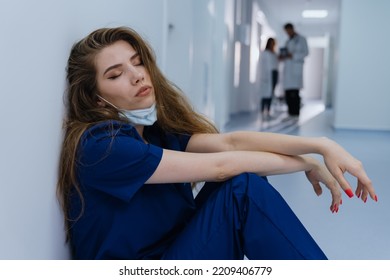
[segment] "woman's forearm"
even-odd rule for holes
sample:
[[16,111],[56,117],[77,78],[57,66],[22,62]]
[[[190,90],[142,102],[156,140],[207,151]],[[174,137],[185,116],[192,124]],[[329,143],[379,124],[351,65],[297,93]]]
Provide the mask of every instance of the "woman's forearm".
[[239,132],[235,132],[220,134],[196,134],[192,136],[187,146],[187,152],[203,153],[207,153],[227,151],[259,151],[275,153],[287,155],[300,155],[314,153],[324,155],[325,152],[329,150],[332,145],[332,141],[324,137],[305,137],[263,132],[237,131]]
[[206,181],[224,181],[234,176],[245,172],[249,172],[264,176],[289,173],[301,171],[309,171],[316,165],[316,161],[312,158],[300,156],[289,156],[265,152],[233,151],[214,153],[189,153],[164,150],[163,156],[157,169],[148,181],[148,183],[156,183]]
[[[230,157],[230,152],[227,152],[227,158],[222,160],[222,168],[220,168],[226,172],[226,177],[230,177],[245,172],[250,172],[255,173],[261,176],[267,176],[291,173],[302,171],[308,171],[314,168],[318,162],[313,158],[306,156],[289,156],[275,153],[265,152],[249,152],[244,151],[240,152],[232,152]],[[233,156],[234,160],[230,160]]]
[[323,154],[324,151],[329,144],[329,139],[322,137],[305,137],[263,132],[248,132],[244,131],[242,132],[233,132],[226,135],[231,149],[234,150],[262,151],[287,155],[300,155],[312,153]]

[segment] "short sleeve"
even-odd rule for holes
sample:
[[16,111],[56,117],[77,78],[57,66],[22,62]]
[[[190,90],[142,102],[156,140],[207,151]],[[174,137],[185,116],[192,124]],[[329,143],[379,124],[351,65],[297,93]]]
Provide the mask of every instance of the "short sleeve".
[[78,177],[82,186],[88,190],[94,189],[128,202],[134,195],[139,190],[155,171],[161,160],[163,151],[162,148],[149,144],[144,143],[135,130],[131,125],[123,124],[118,126],[106,125],[101,125],[88,130],[82,137],[78,151]]

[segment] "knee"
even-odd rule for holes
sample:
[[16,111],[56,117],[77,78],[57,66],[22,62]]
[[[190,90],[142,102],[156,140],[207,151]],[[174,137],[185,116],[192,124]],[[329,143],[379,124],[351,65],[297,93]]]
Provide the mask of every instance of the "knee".
[[244,192],[246,193],[251,192],[252,189],[257,189],[259,190],[271,187],[268,181],[267,177],[258,175],[253,173],[243,173],[241,174],[236,176],[230,179],[230,185],[232,186],[232,190],[237,192]]
[[231,179],[230,187],[230,191],[237,197],[245,197],[249,199],[253,199],[261,201],[265,201],[271,199],[283,199],[279,193],[268,181],[266,177],[259,176],[253,173],[243,173],[237,176],[236,176]]
[[[203,201],[207,200],[211,193],[216,194],[225,198],[225,199],[229,197],[229,201],[234,198],[234,200],[241,201],[248,199],[267,199],[274,196],[277,192],[268,182],[267,178],[258,175],[253,173],[242,173],[224,182],[215,184],[215,188],[210,188],[210,192]],[[202,189],[198,196],[202,194]]]
[[268,182],[268,180],[266,176],[260,176],[254,173],[246,172],[245,172],[231,178],[230,180],[234,182],[244,182],[246,183],[255,182],[261,183]]

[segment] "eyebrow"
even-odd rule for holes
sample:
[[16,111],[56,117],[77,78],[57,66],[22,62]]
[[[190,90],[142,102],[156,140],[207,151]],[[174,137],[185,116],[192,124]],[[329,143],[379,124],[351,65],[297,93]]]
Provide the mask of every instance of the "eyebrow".
[[[104,71],[103,76],[108,72],[111,70],[119,67],[123,65],[120,63],[118,64],[116,64],[109,67]],[[138,55],[139,57],[139,53],[137,52],[129,58],[131,59],[129,60],[134,60]]]
[[114,65],[113,65],[107,68],[103,74],[103,76],[108,72],[113,69],[121,66],[123,64],[116,64]]

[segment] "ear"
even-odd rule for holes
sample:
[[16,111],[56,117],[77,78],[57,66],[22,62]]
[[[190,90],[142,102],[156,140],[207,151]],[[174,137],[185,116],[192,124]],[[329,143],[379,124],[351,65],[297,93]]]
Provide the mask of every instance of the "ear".
[[103,106],[104,108],[106,104],[105,103],[105,102],[99,99],[98,98],[97,103],[98,106],[103,108]]
[[97,104],[98,106],[103,108],[104,107],[106,106],[106,102],[104,102],[101,98],[99,94],[96,94],[97,100]]

